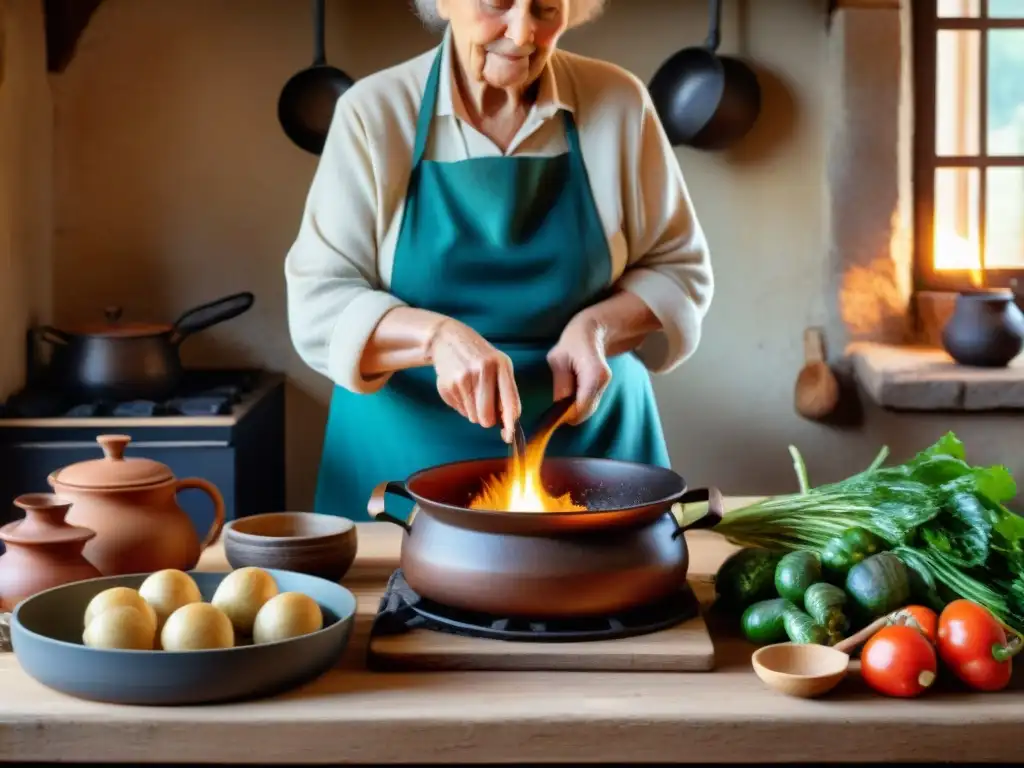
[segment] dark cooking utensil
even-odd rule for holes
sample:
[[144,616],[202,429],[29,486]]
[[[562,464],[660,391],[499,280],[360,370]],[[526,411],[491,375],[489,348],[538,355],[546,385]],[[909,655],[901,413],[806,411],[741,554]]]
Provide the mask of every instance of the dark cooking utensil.
[[761,88],[753,70],[737,58],[716,54],[720,44],[721,0],[711,0],[709,33],[704,46],[686,48],[679,51],[662,64],[649,84],[649,91],[659,117],[672,144],[710,150],[728,147],[746,135],[754,124],[761,110]]
[[[722,519],[722,496],[715,488],[688,491],[681,475],[661,467],[597,458],[551,458],[542,463],[542,483],[553,495],[568,493],[588,511],[524,513],[476,510],[467,507],[485,480],[507,469],[506,459],[485,459],[447,464],[419,471],[404,482],[388,482],[377,487],[367,505],[370,517],[401,526],[406,531],[401,550],[401,568],[410,586],[422,596],[447,605],[473,611],[540,618],[608,614],[660,600],[684,585],[689,557],[683,530],[712,527]],[[385,497],[389,492],[414,501],[417,507],[409,523],[386,512]],[[673,504],[708,501],[708,514],[683,526],[671,512]]]
[[61,330],[51,326],[43,326],[35,330],[36,337],[52,345],[52,354],[45,375],[48,386],[82,400],[124,401],[137,399],[159,401],[171,396],[179,384],[183,373],[179,352],[180,344],[189,336],[244,313],[253,306],[253,293],[242,292],[187,310],[174,324],[121,322],[121,308],[113,307],[106,309],[107,323],[85,326],[73,331]]
[[981,367],[1005,367],[1020,354],[1024,346],[1024,314],[1017,305],[1013,293],[1007,289],[980,289],[975,291],[964,291],[957,295],[954,312],[943,328],[942,339],[944,349],[954,360],[962,365]]
[[525,456],[527,444],[525,434],[520,421],[517,419],[514,424],[513,440],[512,447],[512,458],[518,460],[522,460]]
[[326,63],[324,21],[325,12],[324,0],[313,0],[314,46],[314,60],[311,66],[293,75],[284,86],[278,100],[278,118],[286,134],[295,145],[317,156],[322,153],[337,101],[346,90],[352,86],[354,81],[341,70]]

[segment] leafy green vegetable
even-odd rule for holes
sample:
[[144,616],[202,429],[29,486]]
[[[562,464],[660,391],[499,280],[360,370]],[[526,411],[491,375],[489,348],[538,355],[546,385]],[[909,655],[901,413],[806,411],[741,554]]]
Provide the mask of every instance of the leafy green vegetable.
[[1010,472],[1003,466],[977,467],[968,463],[963,443],[951,431],[905,463],[883,467],[888,451],[884,447],[867,469],[838,482],[812,487],[807,479],[803,460],[796,448],[790,448],[802,492],[769,498],[730,513],[715,529],[735,543],[784,550],[811,550],[821,554],[827,567],[839,553],[835,541],[851,528],[859,528],[879,538],[907,568],[912,595],[939,611],[951,599],[962,597],[980,603],[1013,629],[1024,632],[1024,519],[1003,506],[1016,495],[1016,484]]

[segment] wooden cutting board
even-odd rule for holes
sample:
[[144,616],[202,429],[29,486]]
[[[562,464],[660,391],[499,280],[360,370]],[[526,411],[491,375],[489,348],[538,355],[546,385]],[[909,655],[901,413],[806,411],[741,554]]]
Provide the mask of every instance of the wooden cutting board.
[[431,630],[417,629],[398,635],[370,636],[367,661],[371,668],[382,670],[416,670],[615,671],[662,671],[695,672],[712,670],[715,662],[714,647],[703,617],[698,616],[673,627],[650,634],[616,639],[574,642],[524,642],[464,637]]

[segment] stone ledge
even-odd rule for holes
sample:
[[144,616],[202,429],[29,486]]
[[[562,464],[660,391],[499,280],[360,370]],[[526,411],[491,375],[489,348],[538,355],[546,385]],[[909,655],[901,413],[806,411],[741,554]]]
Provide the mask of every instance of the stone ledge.
[[940,348],[921,346],[897,346],[868,342],[855,342],[846,351],[852,361],[855,377],[879,406],[896,410],[939,411],[969,411],[1024,410],[1024,356],[1018,357],[1008,368],[991,369],[962,366],[956,363]]

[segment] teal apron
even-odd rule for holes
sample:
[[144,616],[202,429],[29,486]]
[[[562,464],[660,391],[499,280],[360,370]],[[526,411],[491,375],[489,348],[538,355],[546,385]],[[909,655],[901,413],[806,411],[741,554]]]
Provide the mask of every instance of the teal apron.
[[[439,51],[430,72],[419,114],[405,209],[394,259],[390,292],[410,306],[430,310],[462,321],[512,358],[523,409],[522,423],[529,437],[531,424],[553,401],[553,382],[546,356],[571,318],[580,310],[609,296],[611,257],[581,154],[578,132],[570,112],[563,111],[569,152],[555,157],[483,157],[454,162],[434,162],[423,158],[435,109],[442,58]],[[427,367],[396,372],[381,390],[367,396],[335,386],[327,422],[314,511],[365,521],[367,503],[375,486],[383,481],[402,480],[421,469],[452,461],[509,455],[498,426],[489,430],[470,422],[444,403],[437,392],[435,370]],[[613,377],[594,415],[581,425],[560,427],[549,444],[548,455],[604,457],[668,466],[668,456],[648,371],[632,352],[609,360]],[[403,499],[388,500],[400,515]]]

